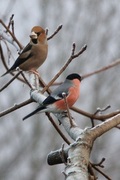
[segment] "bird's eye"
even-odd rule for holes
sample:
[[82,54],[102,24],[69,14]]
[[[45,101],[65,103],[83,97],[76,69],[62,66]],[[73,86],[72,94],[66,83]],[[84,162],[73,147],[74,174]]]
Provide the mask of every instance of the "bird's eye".
[[38,37],[41,33],[40,32],[36,32],[36,33]]

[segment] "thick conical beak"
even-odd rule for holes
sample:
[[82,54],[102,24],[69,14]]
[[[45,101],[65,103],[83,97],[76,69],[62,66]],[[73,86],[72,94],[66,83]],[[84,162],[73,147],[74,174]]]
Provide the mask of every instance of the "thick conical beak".
[[30,38],[33,39],[37,39],[37,35],[33,30],[30,35]]

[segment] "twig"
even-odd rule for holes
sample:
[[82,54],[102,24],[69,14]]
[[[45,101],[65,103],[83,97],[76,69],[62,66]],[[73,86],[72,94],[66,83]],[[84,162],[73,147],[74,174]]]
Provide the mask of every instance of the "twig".
[[12,54],[6,41],[6,40],[3,39],[2,42],[4,42],[5,45],[8,53],[8,63],[9,65],[9,60]]
[[[11,25],[13,20],[14,14],[12,14],[9,20],[9,24],[8,24],[7,28],[10,29],[10,25]],[[6,31],[7,33],[7,30]]]
[[[93,114],[95,115],[99,113],[101,113],[105,111],[112,106],[109,105],[105,107],[101,109],[102,108],[97,108],[96,112]],[[94,119],[92,118],[90,118],[91,120],[92,127],[94,127]]]
[[[2,62],[6,70],[8,70],[9,69],[5,60],[5,59],[2,48],[1,43],[0,44],[0,53]],[[17,79],[24,83],[25,83],[25,81],[17,76]],[[12,72],[9,73],[13,76],[14,76],[14,75],[14,73]],[[14,77],[13,77],[13,81],[14,79]],[[10,84],[9,81],[8,83]]]
[[4,27],[7,31],[8,33],[9,31],[9,33],[12,37],[13,39],[18,45],[21,50],[23,49],[22,45],[20,43],[14,35],[4,23],[0,18],[0,22]]
[[70,142],[65,136],[56,124],[53,119],[50,115],[49,113],[45,113],[48,118],[54,127],[63,139],[67,144],[70,144]]
[[12,32],[15,37],[14,25],[14,20],[11,21],[12,28]]
[[27,85],[32,89],[33,89],[31,85],[25,76],[23,72],[23,71],[20,70],[20,72]]
[[[43,88],[41,92],[42,93],[46,92],[45,91],[44,89],[47,85],[46,84],[41,77],[39,77],[39,81],[41,85]],[[51,92],[50,88],[48,87],[46,90],[49,95]]]
[[112,117],[120,113],[120,110],[119,110],[115,112],[110,113],[105,115],[95,115],[82,110],[76,107],[71,107],[72,110],[76,112],[89,118],[93,118],[94,119],[103,121]]
[[0,44],[0,53],[2,62],[6,70],[8,70],[9,69],[6,63],[3,51],[1,43]]
[[99,69],[94,71],[94,72],[89,73],[82,76],[83,80],[85,78],[87,78],[98,73],[100,73],[111,68],[120,64],[120,59],[119,59],[115,61],[110,64]]
[[[52,35],[47,38],[47,40],[49,40],[53,38],[62,28],[63,25],[59,25],[57,29]],[[48,34],[48,30],[47,29],[46,34]]]
[[73,45],[71,56],[74,56],[75,55],[75,51],[76,45],[74,42]]
[[102,171],[98,168],[95,166],[92,167],[106,178],[106,179],[111,180],[113,180],[111,178],[104,173],[102,172],[104,171]]
[[18,72],[13,78],[0,89],[0,93],[1,92],[11,84],[19,75],[20,74],[22,73],[20,72]]
[[67,100],[66,95],[65,91],[64,93],[63,91],[62,95],[64,99],[67,111],[68,119],[69,117],[71,127],[73,127],[74,126],[72,122],[72,117],[71,117],[69,109]]
[[0,117],[1,117],[10,113],[22,107],[31,103],[32,102],[34,101],[31,99],[29,99],[21,103],[17,104],[16,104],[13,106],[1,112],[0,113]]
[[95,113],[95,115],[99,113],[101,113],[105,111],[110,108],[112,107],[109,105],[105,106],[107,107],[101,108],[98,107]]
[[105,167],[101,164],[105,161],[105,158],[102,158],[100,162],[95,164],[96,163],[91,163],[92,166],[98,166],[102,168],[103,168]]

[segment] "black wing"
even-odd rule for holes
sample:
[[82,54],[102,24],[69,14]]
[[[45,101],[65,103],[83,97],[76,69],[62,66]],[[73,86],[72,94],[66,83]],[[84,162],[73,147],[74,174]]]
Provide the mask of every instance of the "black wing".
[[42,105],[45,106],[46,106],[55,102],[59,100],[60,99],[56,99],[51,96],[49,96],[43,101]]
[[30,44],[28,44],[23,50],[13,65],[10,69],[9,71],[16,69],[18,67],[27,60],[29,60],[27,59],[33,56],[31,52],[32,45]]

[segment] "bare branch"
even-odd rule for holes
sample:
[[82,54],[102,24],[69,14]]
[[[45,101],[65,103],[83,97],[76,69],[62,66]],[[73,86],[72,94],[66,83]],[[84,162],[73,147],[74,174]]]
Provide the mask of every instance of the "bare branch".
[[[10,18],[9,23],[7,27],[9,30],[12,23],[14,15],[13,13]],[[7,33],[7,30],[6,31]],[[12,33],[13,33],[13,32],[12,31]]]
[[[112,106],[109,105],[103,108],[102,109],[98,107],[95,113],[94,114],[94,115],[98,115],[96,114],[101,113],[105,111]],[[91,118],[90,117],[92,126],[92,127],[96,126],[94,124],[94,120],[95,119]]]
[[9,31],[9,33],[13,39],[18,45],[20,49],[23,49],[23,47],[18,40],[14,35],[4,23],[0,18],[0,22],[6,30],[8,33]]
[[100,162],[95,164],[96,163],[91,163],[93,167],[94,166],[98,166],[102,168],[104,168],[103,162],[105,161],[105,158],[102,158]]
[[[6,70],[8,70],[9,69],[5,60],[4,53],[3,55],[3,50],[0,42],[0,53],[2,62]],[[17,79],[24,83],[26,82],[22,79],[18,77],[18,76],[17,74],[15,78],[13,76],[13,80],[17,77]],[[11,75],[14,76],[14,73],[12,72],[10,72]],[[10,82],[9,81],[7,86],[11,83],[11,79]]]
[[4,116],[20,108],[25,106],[26,105],[30,104],[31,102],[35,102],[33,100],[29,99],[21,103],[17,104],[16,104],[13,106],[1,112],[0,113],[0,117]]
[[107,70],[120,64],[120,59],[117,60],[108,65],[101,68],[90,73],[86,74],[82,76],[83,80],[85,78],[87,78],[98,73],[100,73]]
[[113,180],[111,178],[104,173],[103,174],[103,170],[102,172],[98,167],[94,166],[92,167],[106,178],[106,179],[111,180]]
[[[62,28],[63,25],[59,25],[57,29],[52,35],[47,38],[47,40],[49,40],[53,38]],[[48,30],[47,29],[46,34],[48,34]]]
[[82,110],[78,108],[73,106],[73,107],[70,108],[77,113],[78,113],[87,117],[90,118],[102,121],[106,121],[105,120],[114,116],[120,113],[120,110],[118,110],[114,112],[104,115],[95,115],[88,112]]
[[22,70],[20,70],[20,73],[25,81],[26,84],[32,89],[33,89],[31,85],[25,76]]
[[52,117],[51,118],[50,113],[45,113],[48,118],[56,130],[67,144],[70,144],[70,142],[65,136],[62,132],[54,121]]
[[72,117],[71,117],[69,109],[67,100],[66,95],[67,94],[63,92],[62,95],[64,99],[67,111],[67,114],[70,121],[71,126],[72,128],[74,124],[72,122]]
[[89,132],[93,138],[94,140],[98,137],[100,136],[114,127],[115,127],[120,124],[120,113],[115,116],[109,119],[104,122],[103,122],[100,124],[92,128],[91,129]]
[[21,73],[20,70],[13,78],[0,89],[0,93],[1,92],[11,84]]

